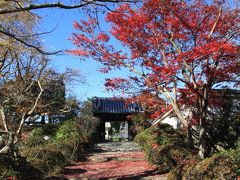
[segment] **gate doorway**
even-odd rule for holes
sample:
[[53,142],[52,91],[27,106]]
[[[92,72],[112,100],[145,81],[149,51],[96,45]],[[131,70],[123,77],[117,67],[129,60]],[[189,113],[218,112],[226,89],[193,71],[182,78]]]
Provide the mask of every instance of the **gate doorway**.
[[129,136],[129,125],[127,121],[113,121],[111,122],[105,122],[105,140],[107,141],[111,141],[115,142],[118,141],[127,141],[128,139],[132,139]]
[[94,97],[92,100],[93,112],[94,116],[100,119],[100,124],[97,130],[97,135],[98,135],[97,139],[100,141],[124,141],[133,140],[133,136],[130,130],[132,125],[131,121],[129,121],[128,117],[129,115],[138,113],[143,111],[143,109],[136,103],[128,103],[127,104],[126,99],[120,98],[104,98]]

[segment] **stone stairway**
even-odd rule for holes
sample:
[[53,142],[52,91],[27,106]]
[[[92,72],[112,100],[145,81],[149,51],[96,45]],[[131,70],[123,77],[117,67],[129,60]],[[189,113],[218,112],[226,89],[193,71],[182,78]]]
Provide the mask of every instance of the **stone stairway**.
[[126,152],[141,151],[141,147],[139,145],[132,141],[127,141],[125,142],[113,142],[99,143],[95,144],[93,148],[92,147],[91,152],[120,152],[118,151],[122,152]]
[[127,141],[129,142],[114,142],[98,143],[94,145],[95,146],[91,148],[90,151],[88,159],[90,161],[104,162],[112,160],[132,160],[136,161],[141,160],[145,160],[145,158],[144,156],[140,156],[136,157],[136,154],[140,152],[141,150],[140,146],[135,143],[131,141]]

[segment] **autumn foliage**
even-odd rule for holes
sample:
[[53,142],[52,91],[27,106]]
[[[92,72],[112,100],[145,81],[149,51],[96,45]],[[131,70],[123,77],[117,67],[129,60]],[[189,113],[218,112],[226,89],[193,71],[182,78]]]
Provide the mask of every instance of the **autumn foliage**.
[[[111,27],[109,32],[98,32],[97,23],[95,19],[91,18],[87,21],[75,22],[74,26],[79,32],[72,35],[71,39],[78,49],[69,51],[72,54],[79,56],[83,59],[91,58],[102,63],[103,67],[102,71],[106,73],[117,68],[127,68],[135,75],[124,80],[114,79],[105,84],[115,89],[131,89],[137,87],[160,98],[167,110],[172,108],[184,126],[189,126],[190,122],[185,118],[181,112],[181,108],[183,104],[189,104],[197,109],[198,119],[199,124],[203,128],[200,136],[204,137],[207,112],[212,89],[217,88],[234,87],[239,86],[239,73],[240,69],[239,54],[239,26],[240,20],[239,13],[239,9],[234,9],[230,7],[223,1],[215,1],[208,3],[202,0],[188,1],[164,0],[148,0],[143,2],[142,6],[138,8],[128,4],[120,5],[114,12],[109,12],[106,16],[106,21],[109,22]],[[114,47],[111,43],[111,38],[115,38],[121,42],[123,48]],[[204,138],[199,142],[204,143]],[[185,90],[185,96],[181,93]]]
[[[128,79],[149,88],[158,91],[166,90],[172,92],[174,87],[173,83],[178,83],[177,87],[181,87],[187,89],[192,94],[201,94],[202,87],[207,85],[211,87],[219,85],[223,82],[227,82],[231,81],[236,82],[239,71],[238,49],[236,40],[238,28],[239,18],[238,11],[229,9],[223,4],[216,2],[209,5],[201,1],[195,1],[194,3],[171,1],[150,0],[152,1],[146,1],[140,9],[136,9],[127,4],[122,5],[115,11],[107,14],[106,20],[111,23],[111,35],[102,32],[98,33],[96,27],[97,22],[94,18],[87,21],[75,22],[74,27],[80,31],[80,33],[74,33],[71,39],[78,48],[69,52],[84,58],[90,57],[96,60],[102,62],[104,66],[102,70],[104,73],[119,67],[128,67],[133,72],[137,71],[138,77]],[[113,88],[125,88],[128,84],[126,79],[115,78],[111,80],[108,79],[106,85]],[[129,49],[129,53],[119,50],[108,43],[112,36],[122,42],[123,46]],[[142,71],[138,71],[138,67],[143,67]],[[122,82],[125,86],[119,86]]]

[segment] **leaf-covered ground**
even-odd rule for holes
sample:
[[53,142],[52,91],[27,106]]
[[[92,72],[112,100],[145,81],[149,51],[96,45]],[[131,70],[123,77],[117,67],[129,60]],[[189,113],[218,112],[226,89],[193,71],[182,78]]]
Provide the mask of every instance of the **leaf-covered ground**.
[[75,178],[76,179],[86,178],[101,179],[106,179],[110,178],[117,179],[157,179],[161,180],[162,179],[166,179],[166,175],[162,175],[158,174],[157,169],[155,166],[149,164],[145,158],[143,153],[138,151],[128,152],[121,152],[108,152],[94,153],[90,154],[86,161],[77,163],[71,166],[65,168],[65,177],[69,179]]

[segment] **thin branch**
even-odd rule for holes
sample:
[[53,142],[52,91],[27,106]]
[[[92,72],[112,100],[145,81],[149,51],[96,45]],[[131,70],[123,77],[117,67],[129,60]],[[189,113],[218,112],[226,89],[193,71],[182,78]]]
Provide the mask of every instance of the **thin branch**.
[[166,67],[168,67],[168,62],[167,64],[168,61],[166,57],[165,51],[162,49],[161,52],[161,54],[163,58],[163,62]]
[[58,27],[59,23],[58,23],[49,31],[47,31],[39,33],[24,35],[17,35],[16,33],[15,37],[24,38],[32,37],[44,35],[49,34],[55,31]]
[[177,85],[176,80],[172,83],[174,84],[173,87],[173,98],[174,96],[173,100],[174,98],[174,103],[177,104]]
[[41,48],[34,45],[26,42],[23,40],[19,38],[15,35],[9,32],[4,31],[1,29],[0,28],[0,33],[5,34],[7,36],[11,37],[16,40],[25,45],[38,51],[39,53],[47,55],[54,55],[59,53],[63,51],[49,52],[45,51],[41,49]]
[[93,1],[88,1],[90,2],[86,2],[82,4],[74,5],[66,5],[59,2],[55,3],[38,4],[31,4],[25,7],[20,7],[9,9],[4,9],[0,11],[0,14],[4,14],[20,12],[34,10],[38,9],[55,8],[70,9],[74,9],[83,7],[93,3]]
[[27,113],[24,113],[22,117],[18,128],[15,135],[17,136],[14,138],[17,138],[13,141],[16,141],[13,143],[17,143],[18,142],[20,133],[22,129],[22,127],[24,123],[28,116]]
[[[165,87],[161,85],[162,86],[157,86],[156,89],[158,91],[164,95],[167,99],[172,100],[173,100],[173,99],[170,93]],[[150,80],[145,76],[139,72],[134,68],[130,65],[125,63],[123,64],[126,68],[127,67],[133,72],[146,80],[149,84],[153,84],[154,83],[150,81],[152,80]]]
[[34,104],[32,108],[30,109],[32,110],[28,110],[30,111],[26,114],[29,116],[33,113],[41,97],[44,90],[41,85],[41,83],[39,79],[37,82],[40,89],[40,91],[37,98],[36,99]]
[[[187,62],[183,59],[183,63],[184,65],[190,73],[191,78],[194,85],[194,88],[197,88],[197,85],[195,75],[192,68],[189,66]],[[172,44],[176,49],[179,55],[183,52],[181,50],[174,41],[173,38],[173,34],[172,32],[170,39],[169,39]],[[190,81],[190,80],[185,73],[184,70],[182,72],[185,78],[185,79]]]
[[189,82],[191,81],[186,81],[181,78],[177,76],[174,77],[176,78],[180,81],[188,86],[190,90],[191,89],[192,90],[201,97],[202,97],[201,93],[199,93],[199,92],[196,88],[192,87],[191,83]]
[[27,92],[34,84],[34,82],[33,80],[30,84],[23,92]]
[[4,147],[0,149],[0,154],[7,153],[9,150],[13,142],[13,134],[11,132],[7,132],[9,133],[8,141]]
[[64,113],[69,113],[73,110],[69,109],[65,110],[67,109],[60,109],[59,112]]
[[97,26],[100,32],[103,32],[100,26],[98,14],[97,8],[95,8],[95,13],[97,24]]
[[211,37],[215,29],[220,17],[222,12],[222,8],[219,8],[219,12],[214,24],[211,30],[209,36],[208,34],[208,38],[212,38]]
[[0,108],[0,112],[3,125],[6,132],[9,133],[9,129],[6,121],[6,116],[5,115],[4,108],[1,104]]
[[134,68],[130,65],[125,63],[123,65],[128,68],[133,72],[143,78],[149,83],[152,84],[152,82],[145,76],[143,76],[145,75],[139,72]]
[[84,7],[91,4],[101,5],[103,4],[97,4],[97,2],[102,3],[107,3],[105,2],[114,3],[121,3],[128,2],[132,2],[134,1],[124,0],[91,0],[87,1],[83,1],[83,3],[72,5],[67,5],[60,2],[54,3],[36,4],[31,4],[27,6],[23,7],[19,7],[10,9],[6,9],[0,10],[0,14],[4,14],[20,12],[33,10],[40,9],[53,8],[70,9],[75,9]]
[[9,50],[7,49],[3,55],[3,57],[0,61],[0,72],[3,70],[4,64],[6,61]]

